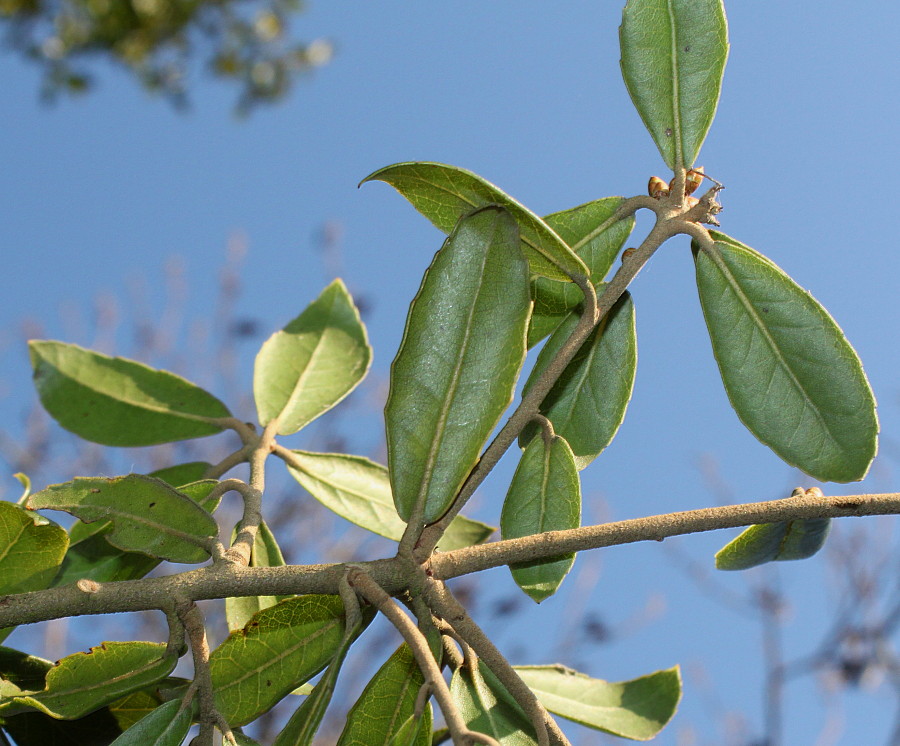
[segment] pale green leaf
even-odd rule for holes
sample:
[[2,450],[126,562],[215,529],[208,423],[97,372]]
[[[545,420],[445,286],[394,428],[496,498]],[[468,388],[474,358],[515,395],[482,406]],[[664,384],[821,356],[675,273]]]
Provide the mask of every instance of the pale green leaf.
[[190,729],[192,720],[192,708],[183,704],[181,700],[172,700],[158,707],[123,733],[113,742],[110,746],[181,746]]
[[371,362],[372,353],[359,313],[342,281],[336,278],[304,312],[265,342],[256,358],[254,374],[254,393],[260,422],[266,426],[277,419],[277,433],[283,435],[294,433],[344,399],[365,376]]
[[[252,616],[263,609],[268,608],[287,598],[286,596],[245,596],[225,599],[226,620],[230,631],[244,627]],[[249,567],[277,567],[284,566],[285,562],[280,548],[268,525],[263,521],[259,526],[251,552]]]
[[217,534],[218,528],[212,516],[187,495],[154,478],[133,474],[114,478],[77,478],[70,482],[50,486],[30,497],[27,504],[31,510],[50,509],[66,511],[86,522],[101,520],[113,522],[113,530],[105,537],[112,545],[128,551],[137,551],[174,562],[193,563],[205,561],[210,555],[202,545]]
[[[623,420],[632,394],[637,362],[637,348],[634,307],[627,291],[601,321],[566,368],[540,406],[540,411],[552,422],[555,432],[564,437],[571,447],[579,470],[590,464],[611,443]],[[578,316],[573,313],[558,328],[543,347],[523,391],[527,393],[568,339],[578,322]],[[524,429],[519,444],[525,447],[540,429],[532,422]]]
[[[424,678],[408,645],[402,644],[369,682],[347,716],[346,723],[336,746],[401,746],[393,742],[404,730],[408,731],[407,722],[413,716],[415,703]],[[429,746],[431,742],[431,708],[427,705],[414,735],[415,740],[404,742],[402,746]]]
[[[353,523],[381,536],[397,541],[402,537],[406,524],[398,515],[393,498],[387,468],[363,457],[341,454],[324,454],[292,450],[292,459],[287,462],[289,472],[315,499],[337,514]],[[484,542],[496,529],[486,524],[458,515],[450,524],[437,546],[441,551],[448,551]]]
[[177,656],[166,654],[166,645],[146,642],[107,642],[84,653],[78,653],[65,657],[47,671],[44,690],[24,693],[13,698],[8,708],[3,709],[4,715],[15,710],[17,705],[37,709],[54,718],[76,719],[119,699],[124,695],[160,681],[172,671],[177,661]]
[[878,428],[875,400],[857,354],[827,311],[770,260],[724,234],[712,232],[716,251],[707,252],[694,245],[698,289],[716,360],[731,404],[746,427],[783,460],[821,481],[848,482],[863,479],[876,453]]
[[90,441],[112,446],[145,446],[211,435],[223,429],[209,420],[230,416],[228,409],[215,397],[186,380],[168,372],[154,369],[132,360],[110,357],[69,344],[53,341],[31,341],[29,345],[35,384],[43,406],[61,426]]
[[507,209],[518,225],[522,249],[529,264],[531,273],[557,280],[568,281],[570,275],[587,276],[588,270],[584,263],[548,225],[535,214],[494,185],[469,171],[444,164],[424,162],[408,162],[385,167],[366,177],[361,183],[374,180],[384,181],[394,187],[421,213],[443,232],[451,233],[460,218],[479,208],[491,206],[501,206]]
[[[581,493],[579,477],[572,452],[568,444],[561,436],[535,437],[523,453],[504,501],[501,516],[501,533],[503,539],[512,539],[552,531],[578,528],[581,524]],[[574,563],[575,553],[539,561],[511,566],[513,578],[522,590],[538,603],[555,593]]]
[[344,610],[339,598],[335,596],[310,595],[291,598],[259,612],[242,629],[233,631],[224,642],[210,654],[210,666],[215,692],[216,707],[233,726],[246,724],[268,710],[286,695],[320,671],[329,663],[339,648],[344,634]]
[[653,673],[630,681],[612,682],[596,679],[561,666],[516,666],[516,671],[550,712],[588,727],[633,740],[649,740],[655,737],[675,714],[681,697],[681,679],[678,667]]
[[728,49],[727,24],[722,0],[627,0],[620,29],[621,66],[626,86],[641,117],[670,169],[692,166],[709,129],[717,107]]
[[425,524],[434,521],[445,512],[480,455],[481,448],[511,401],[515,383],[525,355],[525,336],[530,309],[528,268],[519,250],[516,224],[504,208],[486,207],[462,219],[435,257],[412,304],[401,345],[391,369],[390,389],[385,412],[389,468],[396,510],[405,521],[418,509]]
[[69,541],[66,531],[54,523],[13,503],[0,501],[0,595],[45,589],[50,586],[65,556]]
[[[597,200],[546,216],[544,220],[586,264],[589,270],[591,282],[595,285],[601,283],[609,272],[617,255],[633,229],[635,221],[633,215],[616,221],[615,212],[623,201],[623,197],[610,197]],[[532,347],[556,328],[570,312],[576,309],[584,300],[583,291],[572,282],[559,282],[540,277],[532,280],[532,296],[534,304],[528,335],[528,348]]]

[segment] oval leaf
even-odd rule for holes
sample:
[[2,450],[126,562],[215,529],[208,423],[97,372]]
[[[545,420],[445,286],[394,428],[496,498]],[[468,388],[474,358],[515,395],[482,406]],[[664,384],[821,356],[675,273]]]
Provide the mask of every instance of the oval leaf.
[[[326,507],[347,520],[379,535],[399,542],[407,525],[399,516],[394,504],[387,468],[363,457],[341,454],[323,454],[295,450],[287,463],[290,474],[316,499]],[[437,546],[442,552],[482,543],[489,538],[496,528],[458,514],[451,522]]]
[[45,689],[39,692],[29,692],[13,698],[14,704],[35,708],[55,718],[68,719],[80,718],[129,693],[155,683],[166,677],[175,668],[177,656],[166,654],[166,645],[147,642],[107,642],[84,653],[78,653],[65,657],[47,672]]
[[367,374],[372,356],[364,325],[349,293],[341,280],[336,278],[304,312],[265,342],[256,358],[254,374],[254,395],[261,424],[266,425],[277,419],[277,434],[286,435],[296,432],[345,398]]
[[674,715],[681,697],[681,679],[678,667],[653,673],[630,681],[614,683],[592,678],[562,666],[516,666],[516,671],[549,711],[580,724],[618,736],[635,740],[649,740],[655,737]]
[[[637,359],[637,346],[634,308],[630,295],[626,292],[599,324],[570,363],[541,404],[540,411],[552,422],[555,432],[565,438],[571,447],[579,470],[590,464],[611,442],[623,421],[633,390]],[[578,316],[573,313],[555,331],[541,351],[523,392],[527,392],[569,337],[578,322]],[[538,434],[539,426],[531,424],[524,429],[519,444],[524,447]]]
[[527,264],[521,255],[515,222],[504,208],[488,207],[463,218],[436,255],[411,306],[400,348],[391,368],[390,389],[385,412],[389,468],[397,512],[406,521],[419,508],[426,524],[443,515],[480,455],[480,450],[510,402],[525,353],[525,335],[531,305]]
[[[403,643],[382,666],[369,682],[347,716],[346,723],[336,746],[390,746],[413,714],[418,693],[424,682],[424,678],[408,646]],[[428,746],[431,742],[431,708],[427,705],[415,734],[415,741],[407,742],[418,746]]]
[[503,746],[537,746],[537,741],[532,724],[526,715],[483,663],[480,659],[476,667],[461,666],[453,674],[450,689],[454,700],[469,729],[492,736]]
[[470,171],[438,163],[420,162],[398,163],[379,170],[364,179],[361,183],[378,180],[388,183],[410,201],[413,206],[443,232],[450,233],[461,218],[476,209],[488,206],[502,206],[510,212],[519,227],[522,250],[530,265],[531,273],[557,280],[568,281],[571,275],[587,276],[588,270],[583,262],[543,220],[497,187]]
[[[249,621],[252,616],[263,609],[270,608],[288,596],[246,596],[225,599],[225,608],[227,625],[230,631],[242,628]],[[281,551],[276,539],[266,523],[262,521],[259,526],[252,549],[249,563],[249,567],[277,567],[284,566],[285,562]]]
[[203,562],[211,556],[203,546],[219,532],[214,518],[193,500],[160,480],[142,475],[133,474],[115,478],[77,478],[70,482],[50,486],[28,498],[27,507],[32,510],[47,509],[66,511],[86,522],[111,521],[114,528],[104,537],[113,545],[123,550],[140,552],[169,561],[187,563]]
[[114,740],[111,746],[181,746],[190,729],[192,721],[192,708],[183,704],[181,700],[172,700],[158,707]]
[[[502,539],[512,539],[551,531],[578,528],[581,524],[581,497],[580,482],[573,455],[568,443],[561,437],[554,435],[547,437],[536,436],[523,453],[505,499],[501,515]],[[533,563],[511,566],[513,578],[522,590],[538,603],[555,593],[574,563],[575,553]]]
[[258,613],[242,629],[234,631],[209,657],[217,710],[234,726],[243,725],[255,719],[292,691],[324,668],[339,650],[344,634],[344,609],[337,596],[310,595],[291,598]]
[[[588,266],[591,280],[595,285],[603,281],[610,269],[617,255],[633,229],[635,222],[633,215],[616,221],[615,211],[623,201],[623,197],[610,197],[593,201],[573,208],[546,216],[544,220]],[[540,277],[532,282],[532,296],[534,304],[528,335],[528,348],[532,347],[556,328],[568,314],[583,302],[583,292],[572,282],[559,282]]]
[[36,514],[14,504],[0,501],[0,595],[45,589],[50,586],[65,556],[69,543],[69,538],[65,530]]
[[718,102],[728,49],[727,24],[722,0],[628,0],[620,29],[621,66],[626,86],[645,125],[656,143],[665,162],[672,170],[693,165],[713,119]]
[[876,453],[878,425],[874,397],[857,354],[826,310],[770,260],[723,234],[712,232],[717,251],[711,254],[694,246],[698,289],[714,352],[729,399],[742,422],[760,440],[785,461],[821,481],[848,482],[863,479]]
[[154,369],[132,360],[110,357],[69,344],[53,341],[30,341],[29,347],[36,388],[44,408],[61,426],[87,440],[109,446],[145,446],[206,436],[220,432],[222,428],[209,419],[231,416],[226,406],[211,394],[180,377],[168,372]]

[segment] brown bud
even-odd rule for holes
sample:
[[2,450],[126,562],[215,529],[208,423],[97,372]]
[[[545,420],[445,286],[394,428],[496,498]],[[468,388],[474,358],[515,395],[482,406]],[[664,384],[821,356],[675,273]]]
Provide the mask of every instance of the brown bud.
[[686,196],[690,195],[699,188],[702,183],[704,176],[704,168],[701,166],[689,170],[686,175],[685,184],[685,194]]
[[668,196],[670,192],[669,185],[659,177],[653,175],[648,182],[648,192],[650,196],[656,199],[660,199],[661,197]]
[[623,252],[621,258],[622,263],[624,263],[635,253],[636,249],[634,248],[626,248]]

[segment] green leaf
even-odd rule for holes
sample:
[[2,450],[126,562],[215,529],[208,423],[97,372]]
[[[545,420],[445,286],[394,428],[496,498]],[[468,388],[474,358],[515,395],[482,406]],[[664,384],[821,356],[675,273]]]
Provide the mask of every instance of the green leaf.
[[211,466],[208,462],[200,461],[196,461],[176,465],[151,472],[147,475],[161,480],[174,487],[178,488],[191,483],[210,480],[203,480],[207,471]]
[[620,29],[621,66],[626,86],[645,125],[656,143],[665,162],[672,170],[693,165],[713,119],[718,102],[728,49],[727,24],[722,0],[628,0]]
[[724,234],[712,232],[716,249],[715,253],[694,248],[699,293],[714,352],[729,399],[744,425],[783,460],[821,481],[848,482],[863,479],[876,453],[878,426],[874,398],[858,356],[826,310],[770,260]]
[[[230,631],[242,628],[250,619],[257,612],[275,605],[288,596],[247,596],[225,599],[226,620]],[[275,538],[265,521],[261,522],[254,541],[249,564],[250,567],[279,567],[285,565],[284,558]]]
[[218,528],[214,518],[187,495],[152,477],[133,474],[110,479],[100,478],[77,478],[70,482],[50,486],[30,497],[27,503],[29,510],[50,509],[66,511],[86,522],[109,519],[113,524],[113,530],[106,537],[109,542],[120,549],[141,552],[174,562],[189,563],[203,562],[211,556],[201,544],[218,534]]
[[[345,726],[336,746],[394,746],[395,738],[401,735],[401,731],[409,731],[408,720],[413,717],[416,700],[424,678],[408,645],[402,644],[372,678],[348,714]],[[429,746],[431,742],[431,708],[427,705],[416,730],[415,740],[403,742],[401,746]]]
[[16,503],[22,505],[32,491],[32,484],[30,479],[26,474],[19,472],[13,475],[20,483],[23,487],[23,491]]
[[256,359],[254,374],[254,393],[260,422],[265,426],[277,420],[277,434],[286,435],[296,432],[345,398],[365,376],[371,362],[372,353],[359,313],[342,281],[336,278],[303,313],[264,343]]
[[107,642],[84,653],[78,653],[66,657],[46,672],[45,688],[41,691],[23,691],[21,695],[10,698],[1,705],[3,714],[16,712],[18,705],[37,709],[54,718],[67,719],[80,718],[120,698],[124,695],[160,681],[172,671],[177,661],[177,656],[166,654],[166,645],[146,642]]
[[681,679],[678,667],[660,671],[629,681],[615,683],[593,678],[561,666],[515,666],[516,671],[550,712],[588,727],[633,740],[649,740],[655,737],[674,715],[681,697]]
[[272,746],[311,746],[326,711],[331,701],[338,676],[347,653],[361,630],[357,629],[351,634],[345,634],[341,644],[318,683],[291,717],[283,729],[276,738]]
[[[581,494],[579,477],[572,452],[567,442],[561,436],[553,435],[546,438],[539,436],[534,438],[523,453],[504,501],[501,516],[501,533],[503,539],[512,539],[552,531],[578,528],[581,524]],[[522,590],[538,603],[555,593],[574,563],[575,554],[571,553],[542,561],[511,566],[513,578]]]
[[192,708],[183,704],[181,700],[172,700],[158,707],[123,733],[113,742],[112,746],[181,746],[190,729],[192,720]]
[[224,642],[210,654],[210,664],[217,708],[232,726],[243,725],[255,719],[297,687],[311,678],[329,663],[341,645],[344,634],[344,609],[337,596],[309,595],[291,598],[257,613],[243,629],[233,631]]
[[[615,212],[625,199],[621,197],[610,197],[593,201],[573,208],[546,216],[544,220],[588,266],[591,280],[597,286],[609,272],[615,259],[634,227],[635,221],[633,215],[618,221],[614,219]],[[571,282],[559,282],[543,278],[535,278],[532,283],[532,296],[534,304],[528,335],[528,348],[532,347],[556,328],[566,316],[583,302],[584,297],[581,289]]]
[[66,531],[59,526],[15,504],[0,501],[0,595],[45,589],[50,586],[65,556],[69,541]]
[[[399,516],[395,507],[387,469],[383,466],[363,457],[340,454],[323,454],[295,450],[291,461],[287,464],[290,474],[316,499],[326,507],[351,522],[381,536],[397,541],[402,537],[406,524]],[[458,515],[453,520],[437,545],[442,552],[484,542],[497,529],[486,524]]]
[[109,357],[74,345],[51,341],[31,341],[29,345],[35,384],[43,406],[60,425],[89,441],[112,446],[143,446],[189,439],[218,433],[223,429],[209,420],[231,416],[224,404],[201,388],[169,372],[157,370],[131,360]]
[[437,253],[410,308],[403,339],[391,369],[390,389],[385,412],[389,469],[397,511],[406,522],[417,509],[424,509],[423,522],[428,524],[443,515],[480,455],[480,450],[511,400],[515,383],[525,355],[525,335],[531,306],[527,265],[521,255],[515,222],[504,208],[487,207],[463,218]]
[[506,208],[518,224],[523,252],[530,266],[530,273],[568,282],[570,275],[588,275],[587,268],[558,235],[539,217],[494,185],[469,171],[444,164],[424,162],[407,162],[385,167],[366,177],[360,184],[377,179],[390,184],[439,229],[449,234],[462,217],[480,208],[497,205]]
[[453,675],[450,688],[454,700],[469,729],[489,735],[499,741],[502,746],[537,746],[537,740],[530,720],[484,664],[479,659],[477,667],[460,666]]
[[[715,554],[717,570],[742,570],[772,561],[783,561],[805,559],[814,555],[822,548],[830,530],[831,519],[806,519],[750,526]],[[822,497],[822,492],[817,487],[807,490],[796,488],[791,497],[807,495]]]
[[[632,393],[636,370],[637,350],[634,307],[627,291],[598,325],[565,370],[541,404],[540,410],[552,423],[555,431],[571,445],[578,470],[585,468],[609,445],[622,423]],[[556,330],[542,349],[523,391],[527,393],[571,334],[578,322],[578,316],[572,313]],[[526,446],[540,429],[532,422],[524,429],[520,439],[520,446]]]

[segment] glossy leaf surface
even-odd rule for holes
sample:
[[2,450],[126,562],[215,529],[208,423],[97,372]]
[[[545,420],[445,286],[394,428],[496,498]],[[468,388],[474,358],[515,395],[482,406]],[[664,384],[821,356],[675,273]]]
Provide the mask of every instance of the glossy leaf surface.
[[[363,457],[341,454],[324,454],[293,450],[294,462],[288,464],[288,471],[311,495],[332,511],[355,524],[386,538],[399,541],[407,524],[398,515],[394,504],[387,468]],[[496,529],[492,526],[458,515],[453,520],[437,545],[440,550],[447,551],[477,544],[486,540]]]
[[[602,282],[611,269],[616,257],[633,229],[635,221],[633,215],[617,221],[614,217],[615,212],[624,199],[620,197],[610,197],[597,200],[546,216],[544,220],[588,266],[591,280],[595,285]],[[532,281],[532,296],[534,300],[534,307],[528,333],[528,348],[532,347],[556,328],[568,314],[583,302],[583,293],[574,283],[555,281],[539,277]]]
[[[589,337],[542,402],[540,410],[552,423],[557,434],[565,438],[571,447],[579,470],[590,464],[611,442],[623,421],[633,389],[637,360],[637,346],[634,307],[629,293],[625,293]],[[572,313],[552,335],[541,350],[523,393],[527,392],[571,334],[578,322],[578,316]],[[539,427],[532,423],[524,429],[519,443],[523,446],[536,436]]]
[[[336,746],[391,746],[406,722],[413,715],[415,703],[424,678],[408,646],[404,643],[394,653],[369,682],[347,716],[346,723]],[[414,746],[429,746],[431,742],[431,706],[426,706],[413,742]]]
[[452,696],[469,729],[492,736],[503,746],[537,746],[537,740],[532,726],[528,717],[480,660],[475,668],[461,667],[454,672],[450,687]]
[[528,267],[519,250],[516,224],[504,208],[486,207],[462,219],[436,255],[411,306],[401,346],[391,368],[390,389],[385,412],[389,467],[395,505],[401,518],[408,521],[417,506],[423,510],[423,523],[433,522],[444,513],[480,455],[480,451],[510,401],[525,354],[525,335],[531,306]]
[[254,394],[260,421],[264,426],[277,419],[277,433],[283,435],[294,433],[331,408],[348,395],[364,377],[371,363],[372,353],[359,313],[342,281],[338,279],[329,285],[303,313],[265,342],[256,358],[254,374]]
[[[287,598],[286,596],[245,596],[225,599],[226,620],[230,632],[242,628],[250,619],[257,612],[270,607]],[[249,567],[277,567],[284,566],[285,562],[280,548],[274,536],[266,523],[262,521],[257,532],[251,552]]]
[[110,357],[72,345],[54,341],[31,341],[29,345],[35,385],[43,406],[61,426],[87,440],[109,446],[145,446],[211,435],[221,431],[222,427],[207,421],[211,418],[229,417],[230,413],[223,403],[199,387],[172,373],[154,369],[132,360]]
[[692,166],[709,129],[717,107],[728,49],[727,26],[722,0],[627,0],[620,29],[621,66],[626,86],[641,117],[670,169]]
[[67,532],[54,523],[13,503],[0,501],[0,595],[45,589],[50,586],[63,560],[69,543]]
[[190,706],[184,707],[180,700],[172,700],[158,707],[135,724],[116,739],[111,746],[181,746],[190,729],[192,720],[192,710]]
[[344,630],[344,610],[339,598],[335,596],[310,595],[291,598],[260,612],[241,629],[233,631],[224,642],[210,654],[210,666],[215,692],[216,707],[233,726],[246,724],[265,712],[294,689],[323,669],[331,660],[340,646]]
[[107,642],[84,653],[67,656],[47,672],[44,690],[36,692],[25,691],[0,706],[1,713],[14,712],[21,706],[35,708],[55,718],[70,719],[79,718],[134,691],[159,681],[167,676],[174,668],[178,658],[166,654],[166,645],[146,642]]
[[857,354],[826,310],[770,260],[724,234],[713,232],[717,252],[713,255],[694,246],[698,290],[714,352],[729,399],[744,425],[783,460],[822,481],[848,482],[864,478],[876,452],[878,427],[874,397]]
[[66,511],[86,522],[102,520],[112,522],[114,528],[105,538],[114,546],[127,551],[137,551],[174,562],[195,563],[207,560],[210,554],[199,544],[218,534],[218,528],[212,516],[189,497],[157,479],[134,474],[110,479],[98,478],[77,478],[70,482],[50,486],[28,498],[27,506],[31,509],[50,509]]
[[674,715],[681,697],[681,679],[678,667],[661,671],[626,682],[609,682],[591,677],[560,666],[516,666],[516,671],[549,711],[580,724],[618,736],[635,740],[649,740],[655,737]]
[[[511,539],[551,531],[578,528],[581,524],[581,495],[580,482],[571,448],[561,436],[551,436],[548,443],[543,436],[537,435],[523,452],[505,499],[501,515],[502,539]],[[538,603],[555,593],[574,563],[575,557],[574,553],[555,558],[510,567],[513,578],[522,590]]]
[[392,186],[439,229],[448,234],[453,230],[460,218],[477,209],[489,206],[501,206],[507,209],[518,225],[523,252],[529,263],[532,274],[564,281],[569,281],[569,274],[588,275],[587,268],[560,237],[539,217],[494,185],[473,173],[464,169],[437,163],[419,162],[398,163],[379,170],[365,178],[362,183],[374,180],[384,181]]

